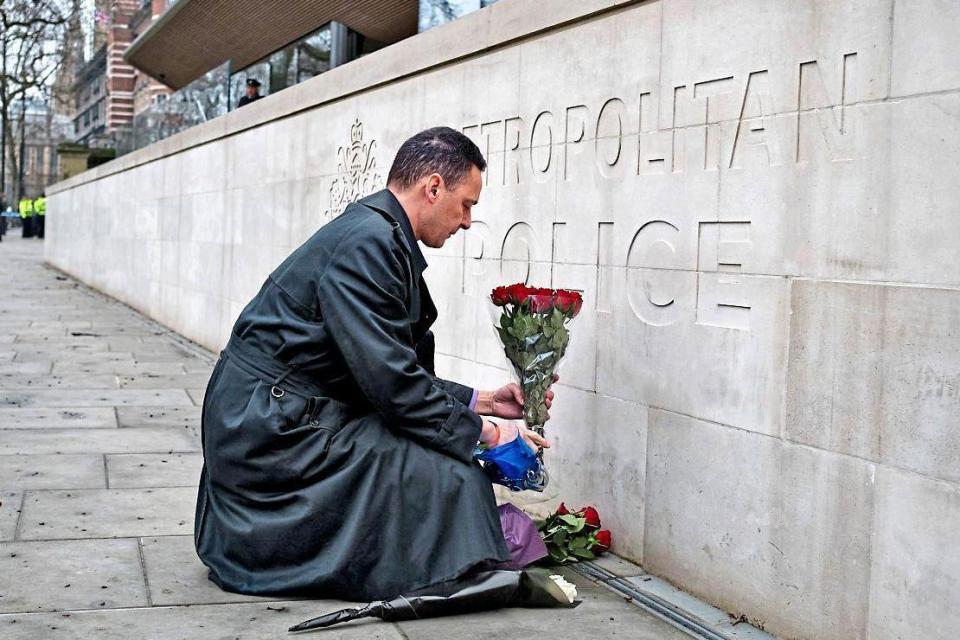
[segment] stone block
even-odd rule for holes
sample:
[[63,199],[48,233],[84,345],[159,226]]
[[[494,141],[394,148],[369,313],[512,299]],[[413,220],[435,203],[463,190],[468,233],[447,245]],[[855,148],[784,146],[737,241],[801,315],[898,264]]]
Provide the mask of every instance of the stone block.
[[898,3],[892,15],[893,25],[891,84],[891,96],[897,97],[929,92],[954,90],[960,87],[960,74],[955,61],[960,52],[955,34],[960,27],[960,6],[949,0],[919,0],[906,3]]
[[[664,109],[676,104],[679,108],[677,124],[704,124],[737,118],[751,74],[764,74],[764,109],[769,113],[793,112],[800,108],[831,106],[841,102],[839,87],[844,86],[843,99],[848,103],[885,98],[888,90],[892,0],[857,0],[838,4],[829,0],[768,3],[764,0],[750,0],[733,4],[715,0],[706,3],[693,0],[663,3],[662,64],[662,88],[683,87],[679,95],[664,95]],[[801,80],[800,65],[815,60],[818,67]],[[846,65],[847,81],[838,83]],[[831,91],[818,91],[822,81]],[[798,92],[798,81],[802,82],[803,93]],[[843,58],[854,53],[853,60]]]
[[[137,539],[116,539],[112,540],[73,540],[10,542],[0,544],[0,613],[28,613],[32,612],[131,607],[144,607],[148,604]],[[3,625],[5,638],[15,627],[8,616]],[[34,637],[51,637],[48,630]],[[69,618],[60,618],[61,624],[69,626]]]
[[901,638],[922,638],[926,640],[946,640],[953,637],[960,622],[960,578],[960,542],[956,533],[960,527],[960,488],[955,484],[942,482],[910,473],[881,467],[878,473],[871,573],[871,599],[868,637],[872,640],[895,640]]
[[555,401],[545,430],[552,445],[545,455],[545,461],[555,487],[548,487],[548,491],[564,501],[570,509],[590,505],[597,507],[604,527],[615,532],[613,548],[618,554],[639,562],[643,561],[644,533],[641,524],[644,520],[647,431],[647,407],[635,403],[574,389],[558,384],[555,388]]
[[797,442],[873,460],[953,481],[960,481],[960,336],[954,331],[960,308],[960,294],[957,290],[906,286],[798,281],[793,286],[790,360],[787,381],[787,437]]
[[782,384],[785,368],[790,283],[786,279],[721,272],[698,272],[672,269],[618,268],[603,273],[610,290],[622,292],[617,296],[601,293],[597,324],[597,335],[605,337],[597,347],[597,392],[643,404],[668,409],[770,435],[779,435],[782,427]]
[[834,640],[865,637],[868,609],[875,466],[865,461],[782,442],[774,438],[658,410],[650,410],[647,451],[644,567],[653,574],[664,576],[683,589],[729,611],[743,615],[777,636]]
[[196,488],[179,488],[129,489],[77,489],[65,491],[28,491],[25,495],[19,531],[20,540],[107,538],[187,534],[192,532],[196,495]]

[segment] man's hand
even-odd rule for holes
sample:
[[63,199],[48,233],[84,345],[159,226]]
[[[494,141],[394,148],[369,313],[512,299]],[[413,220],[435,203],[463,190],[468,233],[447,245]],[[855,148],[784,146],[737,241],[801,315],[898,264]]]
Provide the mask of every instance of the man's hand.
[[544,437],[529,429],[521,422],[510,422],[497,425],[489,420],[483,420],[483,424],[480,439],[482,443],[490,447],[501,446],[510,442],[519,437],[523,438],[529,447],[535,452],[541,447],[549,448],[550,444]]
[[[523,418],[523,396],[520,386],[516,383],[510,383],[494,391],[480,391],[475,409],[478,414],[492,416],[510,420]],[[554,392],[550,388],[547,392],[545,399],[547,408],[551,407],[554,396]],[[554,375],[553,380],[555,384],[559,379],[559,375]]]

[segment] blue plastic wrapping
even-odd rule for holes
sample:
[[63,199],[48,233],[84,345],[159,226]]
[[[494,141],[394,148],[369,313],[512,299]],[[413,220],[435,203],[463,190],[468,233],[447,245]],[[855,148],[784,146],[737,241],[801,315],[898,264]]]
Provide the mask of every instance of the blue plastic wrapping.
[[477,450],[475,457],[484,463],[484,470],[493,483],[503,485],[514,491],[530,490],[542,492],[548,481],[546,471],[537,455],[526,443],[523,438],[518,437],[510,442],[490,449]]

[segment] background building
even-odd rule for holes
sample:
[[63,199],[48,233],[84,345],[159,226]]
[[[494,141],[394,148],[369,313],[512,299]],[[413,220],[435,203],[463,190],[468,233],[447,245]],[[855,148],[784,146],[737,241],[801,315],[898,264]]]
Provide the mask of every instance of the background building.
[[[4,181],[7,191],[4,199],[7,203],[12,201],[14,193],[20,193],[22,197],[35,198],[45,191],[46,187],[62,179],[57,151],[58,144],[70,139],[73,125],[67,117],[54,111],[48,101],[37,99],[24,100],[12,104],[10,116],[12,131],[12,139],[7,143],[17,145],[17,153],[22,159],[15,174],[11,163],[6,163]],[[23,186],[18,190],[14,187],[18,183]]]

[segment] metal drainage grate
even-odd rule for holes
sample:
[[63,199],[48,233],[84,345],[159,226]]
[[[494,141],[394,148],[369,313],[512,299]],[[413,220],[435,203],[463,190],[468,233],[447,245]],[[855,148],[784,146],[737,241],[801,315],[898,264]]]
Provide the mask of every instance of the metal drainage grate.
[[731,640],[729,636],[723,635],[700,620],[692,616],[682,609],[658,597],[640,590],[631,582],[608,571],[589,561],[581,561],[570,566],[575,570],[588,578],[598,581],[631,600],[638,606],[675,627],[689,634],[695,638],[706,640]]

